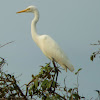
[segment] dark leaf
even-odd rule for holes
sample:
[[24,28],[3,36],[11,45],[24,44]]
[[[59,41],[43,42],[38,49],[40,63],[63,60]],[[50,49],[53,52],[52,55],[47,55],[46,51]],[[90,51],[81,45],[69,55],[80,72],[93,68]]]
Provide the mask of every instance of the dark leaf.
[[93,61],[94,57],[93,59],[93,55],[91,55],[90,60]]
[[35,86],[36,89],[38,86],[38,78],[36,78],[34,82]]
[[74,94],[72,95],[76,98],[74,99],[76,100],[80,99],[80,96],[78,94]]
[[72,92],[72,88],[71,87],[68,91],[70,94]]
[[78,70],[75,74],[76,76],[79,72],[80,70],[81,72],[82,68],[78,69]]

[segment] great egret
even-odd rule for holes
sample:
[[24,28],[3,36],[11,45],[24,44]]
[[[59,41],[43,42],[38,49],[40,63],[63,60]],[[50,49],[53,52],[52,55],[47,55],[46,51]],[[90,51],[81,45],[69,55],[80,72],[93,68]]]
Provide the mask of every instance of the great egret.
[[66,71],[67,73],[67,67],[71,72],[74,71],[74,67],[73,66],[70,62],[68,58],[59,46],[50,36],[46,35],[38,35],[36,29],[36,23],[38,22],[39,18],[39,14],[38,9],[34,6],[30,6],[28,7],[24,10],[17,12],[18,13],[27,12],[25,13],[31,12],[29,13],[34,13],[34,19],[32,21],[31,26],[31,30],[32,38],[42,51],[46,57],[47,56],[50,60],[54,61],[53,60],[62,66]]

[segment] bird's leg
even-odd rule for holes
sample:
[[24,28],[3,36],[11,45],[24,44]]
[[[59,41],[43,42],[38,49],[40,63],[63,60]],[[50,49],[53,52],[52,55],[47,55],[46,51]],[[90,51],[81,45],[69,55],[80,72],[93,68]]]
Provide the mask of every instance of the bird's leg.
[[54,90],[52,91],[52,88],[51,88],[53,84],[55,77],[56,74],[56,82],[57,82],[58,73],[57,69],[54,58],[52,61],[52,62],[54,66],[55,74],[54,72],[53,80],[51,84],[50,91],[51,92],[54,92],[56,87],[56,83],[55,84]]
[[[55,65],[55,60],[53,59],[52,63],[53,63],[55,69],[56,79],[56,83],[57,81],[58,73],[56,63]],[[54,77],[55,77],[55,76],[54,75]]]

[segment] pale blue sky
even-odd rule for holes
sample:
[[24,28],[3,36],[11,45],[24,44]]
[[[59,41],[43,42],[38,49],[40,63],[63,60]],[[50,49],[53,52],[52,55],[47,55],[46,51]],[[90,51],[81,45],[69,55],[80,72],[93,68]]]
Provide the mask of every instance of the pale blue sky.
[[[34,16],[31,14],[16,14],[16,12],[25,9],[27,6],[34,5],[39,9],[40,15],[40,19],[37,25],[37,30],[39,34],[47,34],[54,38],[65,52],[74,66],[76,72],[79,68],[83,68],[84,69],[80,72],[79,81],[79,87],[80,95],[82,95],[88,98],[95,97],[93,98],[97,97],[97,95],[95,91],[93,91],[97,89],[100,90],[100,58],[97,57],[94,61],[90,61],[90,56],[94,50],[99,50],[93,46],[89,45],[92,43],[96,43],[99,39],[100,41],[100,0],[1,0],[0,3],[0,28],[1,26],[0,33],[0,44],[4,44],[10,41],[15,41],[15,42],[6,46],[2,48],[0,48],[0,56],[5,58],[9,65],[4,67],[4,70],[8,70],[9,73],[15,73],[16,76],[20,74],[23,74],[20,78],[21,82],[21,85],[30,81],[31,79],[31,75],[33,74],[37,75],[40,69],[39,65],[44,65],[50,61],[44,56],[40,50],[33,41],[31,37],[31,32],[30,28],[31,22]],[[62,78],[66,76],[67,75],[66,83],[68,87],[73,87],[75,86],[76,78],[74,74],[74,73],[62,71],[62,75],[61,73],[59,77],[59,82],[62,82]]]

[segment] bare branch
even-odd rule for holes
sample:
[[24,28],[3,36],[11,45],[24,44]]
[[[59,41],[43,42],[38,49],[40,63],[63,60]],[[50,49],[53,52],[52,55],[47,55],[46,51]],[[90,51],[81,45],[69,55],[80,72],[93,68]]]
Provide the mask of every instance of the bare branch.
[[12,42],[9,42],[5,44],[0,46],[0,48],[1,48],[15,41],[10,41]]

